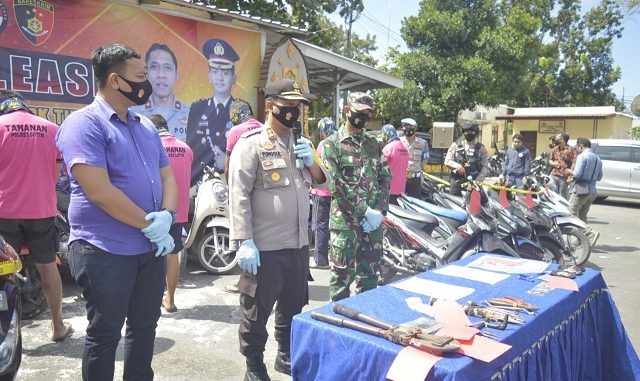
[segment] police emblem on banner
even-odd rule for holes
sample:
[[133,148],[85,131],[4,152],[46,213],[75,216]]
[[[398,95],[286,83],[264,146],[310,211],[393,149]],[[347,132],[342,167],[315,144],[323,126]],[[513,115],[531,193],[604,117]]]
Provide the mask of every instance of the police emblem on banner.
[[52,4],[42,0],[13,0],[13,4],[15,16],[18,28],[24,37],[33,45],[38,46],[42,44],[50,37],[54,24],[54,8]]
[[8,12],[2,0],[0,0],[0,33],[2,33],[6,27],[8,23]]

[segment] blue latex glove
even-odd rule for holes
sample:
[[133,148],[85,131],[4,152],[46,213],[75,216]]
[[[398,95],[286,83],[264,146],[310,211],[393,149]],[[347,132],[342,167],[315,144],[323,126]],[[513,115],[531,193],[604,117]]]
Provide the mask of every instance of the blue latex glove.
[[157,257],[166,255],[172,252],[175,246],[174,240],[169,233],[167,233],[158,240],[153,242],[158,246],[155,256]]
[[373,228],[373,227],[366,218],[363,221],[362,225],[363,227],[363,231],[366,233],[368,233],[376,229]]
[[260,265],[260,259],[259,252],[252,239],[248,239],[243,242],[237,252],[238,260],[238,264],[240,268],[251,273],[256,276],[258,268]]
[[366,212],[365,213],[365,217],[373,229],[373,230],[377,229],[380,225],[382,221],[384,216],[381,212],[368,207]]
[[155,243],[160,239],[166,234],[168,234],[173,221],[171,214],[167,211],[161,211],[159,212],[154,212],[148,213],[145,217],[145,221],[153,220],[153,222],[148,226],[142,229],[141,230],[146,237],[151,241]]
[[298,158],[302,159],[305,166],[308,167],[312,166],[314,162],[314,155],[313,150],[310,143],[304,138],[300,138],[294,146],[294,153]]

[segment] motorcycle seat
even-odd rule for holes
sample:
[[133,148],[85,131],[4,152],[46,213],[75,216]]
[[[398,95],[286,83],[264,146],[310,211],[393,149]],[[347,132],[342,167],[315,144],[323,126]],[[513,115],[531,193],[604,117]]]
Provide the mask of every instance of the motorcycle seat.
[[435,215],[441,216],[455,220],[463,223],[467,221],[467,214],[462,212],[438,206],[416,198],[408,197],[409,201]]
[[408,211],[398,206],[394,205],[389,205],[389,211],[393,214],[401,218],[412,220],[428,224],[435,224],[436,226],[439,224],[438,219],[434,216],[426,214]]

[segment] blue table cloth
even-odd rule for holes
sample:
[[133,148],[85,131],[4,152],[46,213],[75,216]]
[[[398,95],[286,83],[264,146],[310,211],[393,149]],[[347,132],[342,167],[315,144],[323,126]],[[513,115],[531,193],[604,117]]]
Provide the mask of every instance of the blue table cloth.
[[[514,275],[494,285],[428,272],[415,276],[449,284],[474,288],[476,292],[458,302],[487,300],[492,297],[516,296],[538,306],[539,310],[535,316],[523,315],[526,322],[521,326],[510,324],[506,331],[491,330],[512,348],[489,364],[455,353],[448,353],[432,369],[426,380],[448,380],[453,381],[474,380],[619,380],[623,381],[640,380],[640,361],[625,331],[618,312],[601,274],[595,270],[587,269],[584,274],[576,278],[580,292],[556,289],[543,296],[535,296],[525,293],[541,280],[533,282],[521,279]],[[308,311],[294,317],[291,344],[292,374],[294,380],[384,380],[388,370],[402,347],[377,337],[313,320]],[[408,308],[404,299],[411,296],[420,296],[424,303],[428,303],[428,297],[388,286],[384,286],[344,300],[339,303],[394,324],[406,323],[423,315]],[[479,254],[454,263],[463,266],[484,254]],[[332,315],[333,303],[315,310]]]

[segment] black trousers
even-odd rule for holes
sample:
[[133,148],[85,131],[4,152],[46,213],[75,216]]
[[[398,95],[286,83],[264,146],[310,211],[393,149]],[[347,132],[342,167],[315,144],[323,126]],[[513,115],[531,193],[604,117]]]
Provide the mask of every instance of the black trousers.
[[275,337],[278,343],[278,349],[282,351],[289,351],[292,317],[302,311],[303,306],[308,303],[308,285],[307,280],[309,268],[309,249],[307,245],[299,249],[288,249],[260,252],[260,260],[261,264],[256,275],[243,271],[239,283],[242,317],[239,328],[240,353],[247,357],[263,353],[268,336],[266,324],[274,306],[277,302],[275,313]]
[[413,197],[417,198],[421,198],[422,188],[422,177],[420,176],[418,177],[411,178],[406,180],[406,186],[405,193],[410,196]]

